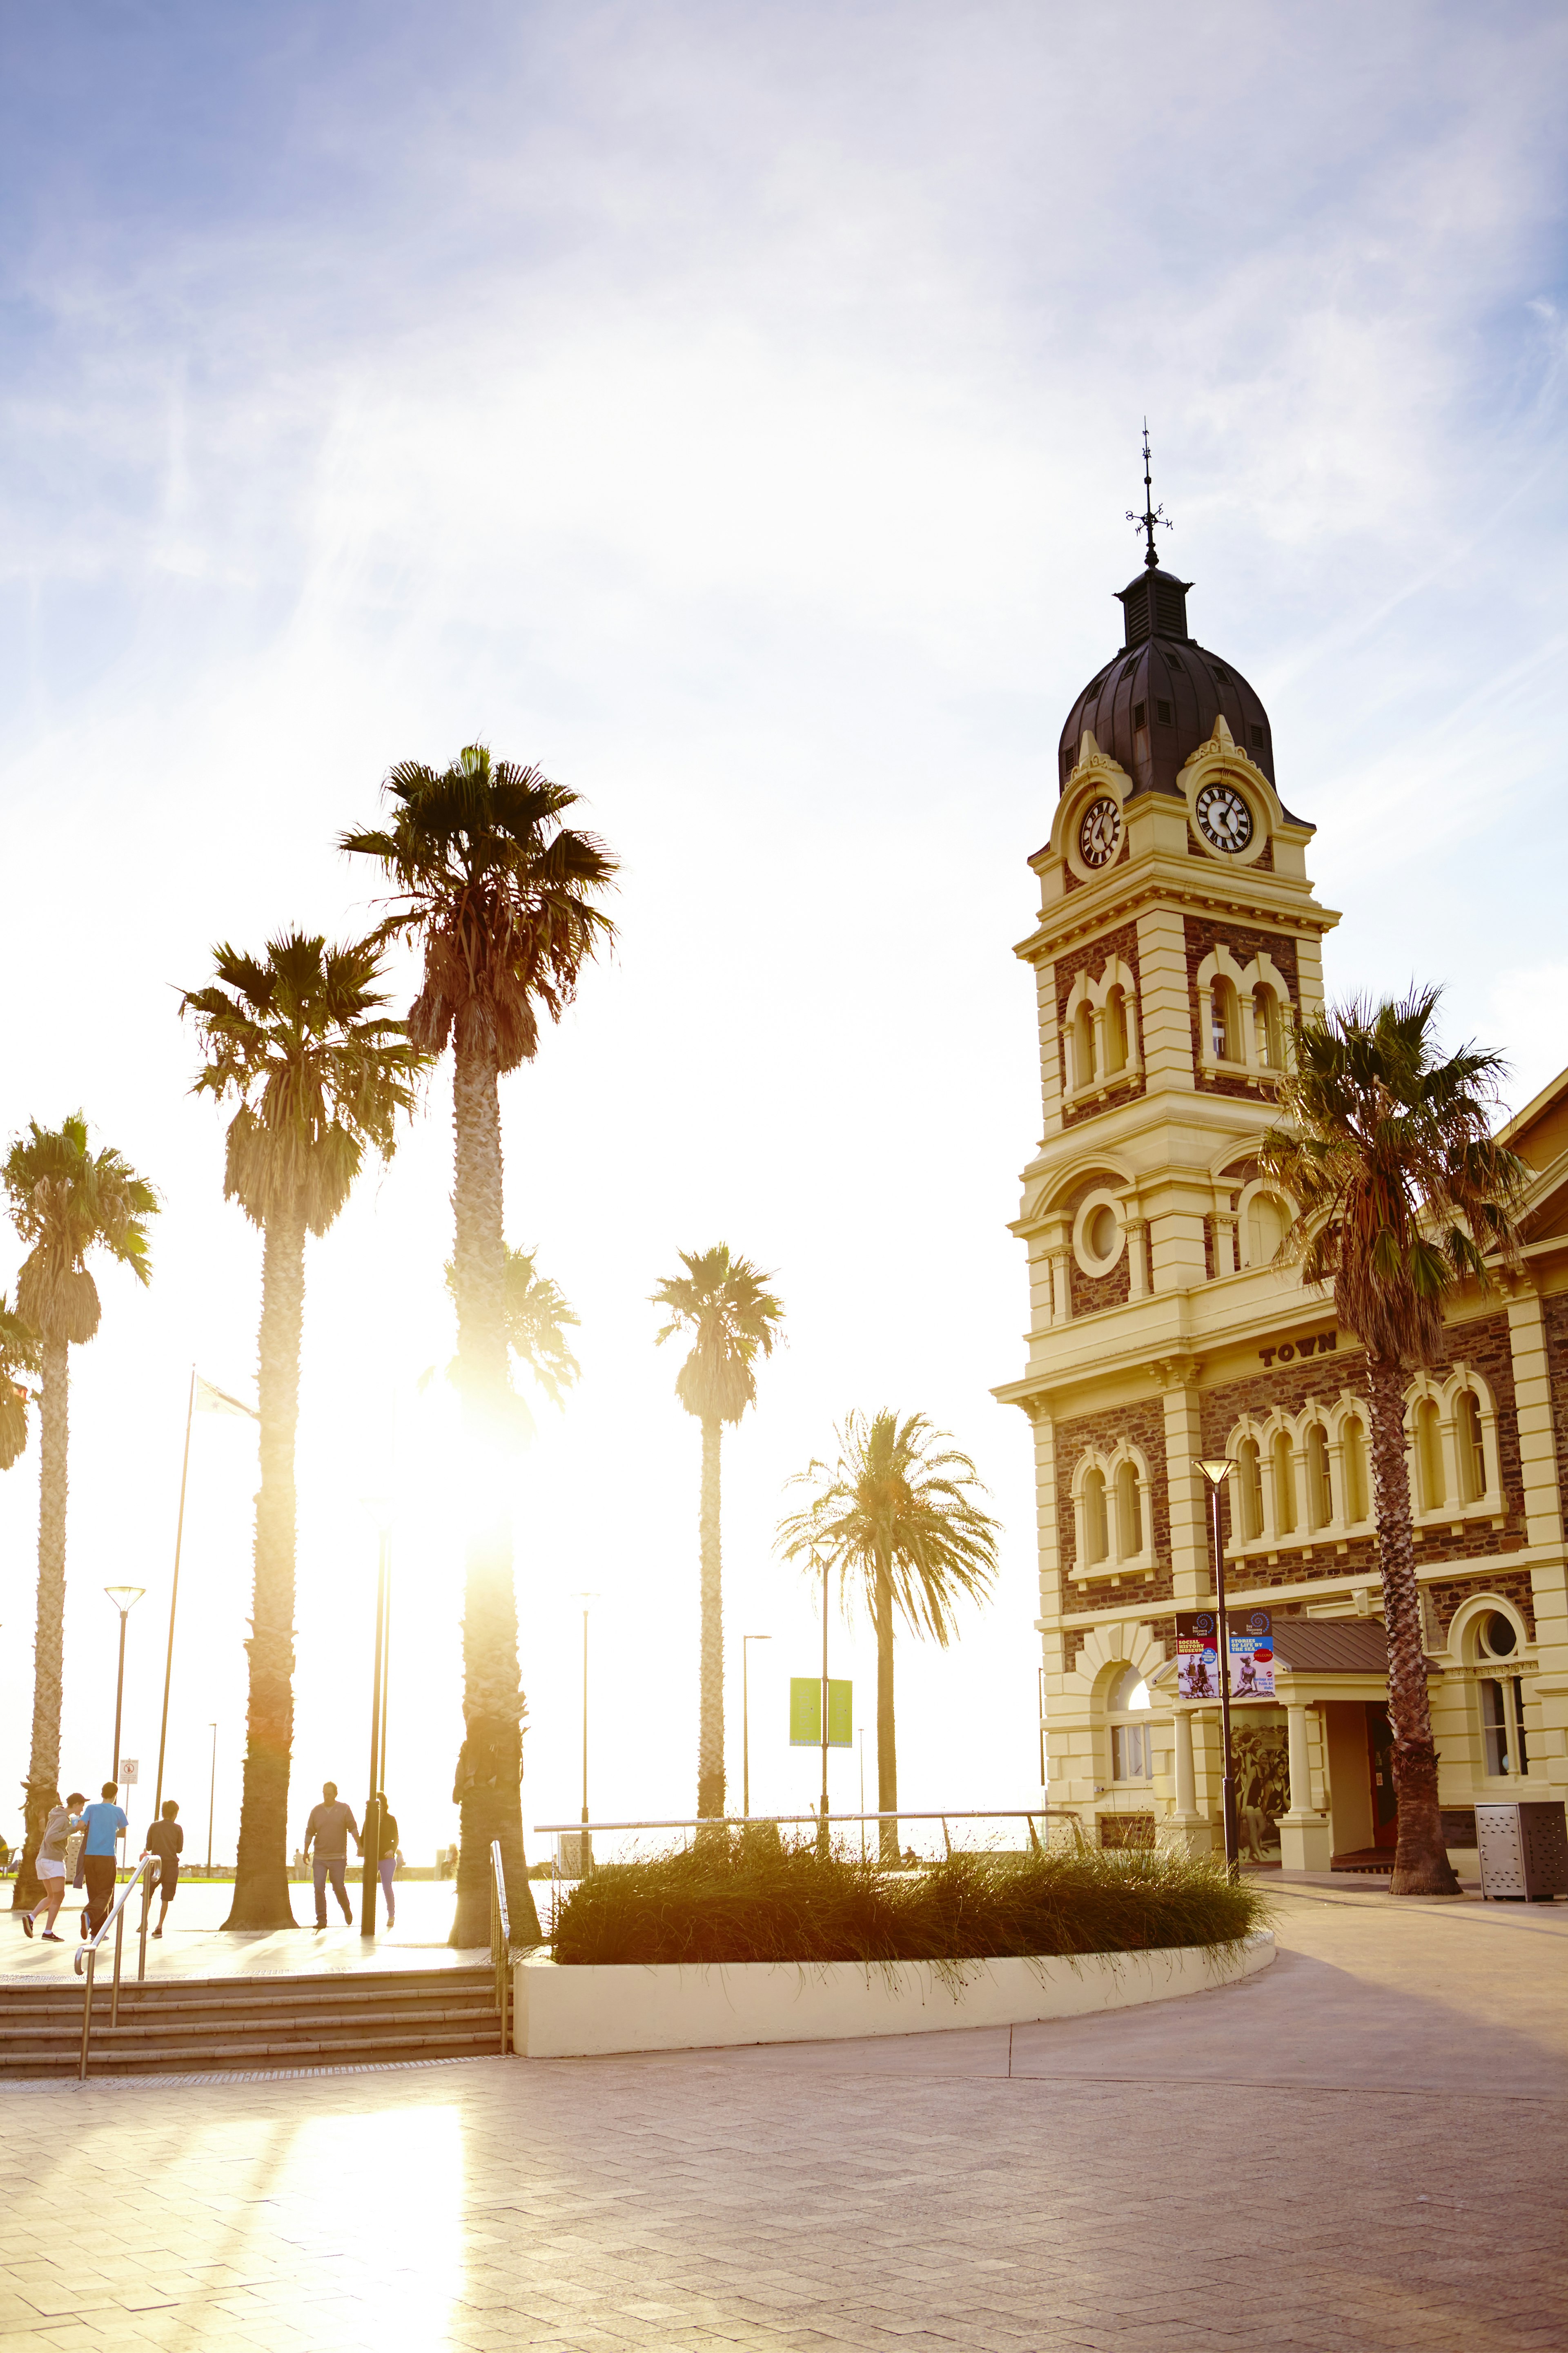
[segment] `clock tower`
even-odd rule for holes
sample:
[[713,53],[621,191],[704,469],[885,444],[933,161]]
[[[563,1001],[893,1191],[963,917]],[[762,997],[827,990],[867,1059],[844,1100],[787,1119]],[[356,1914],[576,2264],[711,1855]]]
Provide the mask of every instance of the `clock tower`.
[[[1173,1611],[1199,1607],[1212,1594],[1202,1480],[1204,1366],[1256,1342],[1259,1315],[1301,1315],[1300,1297],[1269,1263],[1289,1210],[1261,1182],[1256,1160],[1295,1018],[1321,1005],[1321,936],[1338,919],[1315,900],[1305,866],[1312,828],[1280,797],[1268,713],[1236,663],[1196,642],[1188,621],[1190,584],[1160,566],[1150,514],[1145,565],[1120,594],[1123,642],[1075,699],[1059,740],[1057,806],[1048,839],[1028,861],[1039,883],[1039,919],[1016,952],[1035,972],[1043,1124],[1013,1229],[1026,1246],[1032,1294],[1026,1370],[997,1394],[1025,1409],[1035,1427],[1041,1560],[1041,1617],[1052,1801],[1091,1809],[1113,1782],[1114,1683],[1139,1689],[1173,1651]],[[1150,1723],[1135,1750],[1161,1788],[1162,1835],[1208,1844],[1208,1815],[1190,1769],[1174,1773],[1170,1725]]]

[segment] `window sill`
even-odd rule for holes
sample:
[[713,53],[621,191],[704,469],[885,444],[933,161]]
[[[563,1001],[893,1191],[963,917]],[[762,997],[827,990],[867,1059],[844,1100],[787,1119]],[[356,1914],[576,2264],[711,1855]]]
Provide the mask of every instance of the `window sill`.
[[1156,1573],[1155,1566],[1144,1557],[1111,1566],[1101,1563],[1068,1572],[1068,1582],[1076,1586],[1093,1584],[1140,1584],[1152,1581]]
[[1102,1081],[1098,1080],[1088,1085],[1064,1092],[1062,1105],[1064,1111],[1079,1110],[1103,1102],[1110,1096],[1142,1082],[1143,1075],[1141,1066],[1130,1065]]

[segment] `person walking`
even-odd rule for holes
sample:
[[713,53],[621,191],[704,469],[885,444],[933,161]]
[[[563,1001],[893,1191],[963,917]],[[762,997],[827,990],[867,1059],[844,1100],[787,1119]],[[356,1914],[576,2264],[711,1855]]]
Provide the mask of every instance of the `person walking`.
[[25,1933],[31,1938],[39,1911],[47,1910],[47,1918],[41,1935],[44,1941],[65,1942],[55,1932],[55,1923],[62,1905],[66,1883],[68,1845],[79,1825],[79,1810],[85,1802],[82,1793],[73,1792],[62,1805],[57,1790],[48,1797],[49,1809],[34,1865],[45,1890],[38,1905],[21,1915]]
[[394,1883],[398,1859],[398,1827],[395,1818],[389,1810],[384,1792],[378,1792],[376,1799],[380,1824],[380,1834],[377,1867],[385,1902],[387,1925],[390,1929],[395,1925],[395,1914]]
[[[162,1936],[170,1905],[177,1892],[180,1854],[183,1851],[184,1833],[177,1821],[178,1803],[170,1799],[162,1804],[160,1820],[149,1826],[142,1860],[151,1854],[158,1857],[160,1867],[158,1885],[162,1904],[157,1926],[151,1932],[155,1939]],[[143,1926],[151,1910],[153,1892],[151,1881],[144,1883]]]
[[337,1784],[329,1780],[322,1785],[323,1802],[313,1808],[307,1822],[303,1851],[308,1854],[314,1844],[313,1873],[317,1930],[324,1930],[327,1925],[325,1890],[329,1873],[346,1923],[353,1924],[353,1913],[346,1888],[347,1837],[353,1835],[357,1853],[363,1854],[363,1841],[351,1807],[339,1801]]
[[118,1784],[108,1782],[101,1785],[101,1801],[87,1806],[82,1817],[85,1833],[80,1860],[84,1873],[88,1897],[84,1932],[89,1939],[97,1935],[112,1907],[117,1862],[117,1842],[129,1828],[128,1818],[117,1803]]

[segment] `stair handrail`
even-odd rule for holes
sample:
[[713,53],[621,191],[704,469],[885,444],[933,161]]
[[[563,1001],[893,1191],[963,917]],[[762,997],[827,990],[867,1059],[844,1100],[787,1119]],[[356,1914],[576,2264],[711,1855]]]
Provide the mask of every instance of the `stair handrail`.
[[510,2043],[510,1935],[501,1846],[499,1840],[490,1843],[490,1949],[495,1976],[495,1997],[500,2022],[500,2053],[506,2056]]
[[[121,1963],[124,1909],[133,1890],[149,1871],[162,1869],[158,1856],[149,1853],[138,1862],[96,1934],[78,1947],[74,1957],[74,1972],[80,1977],[85,1973],[84,2004],[79,2080],[86,2081],[88,2076],[96,1957],[98,1948],[112,1925],[115,1928],[114,1959],[110,2025],[117,2028]],[[147,1889],[141,1928],[138,1982],[145,1978],[147,1922],[151,1908],[151,1887]]]

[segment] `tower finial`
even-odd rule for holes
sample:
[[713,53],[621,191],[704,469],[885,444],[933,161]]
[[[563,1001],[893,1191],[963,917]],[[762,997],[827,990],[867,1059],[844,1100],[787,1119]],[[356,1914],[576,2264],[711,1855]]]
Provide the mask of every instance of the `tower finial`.
[[1144,512],[1141,515],[1129,509],[1126,518],[1146,535],[1147,543],[1144,562],[1146,568],[1157,568],[1158,559],[1153,533],[1157,524],[1169,530],[1174,527],[1172,521],[1164,516],[1163,508],[1152,505],[1150,445],[1146,417],[1143,422],[1142,448],[1145,463],[1144,478],[1146,501]]

